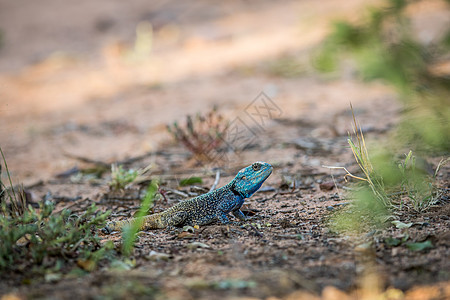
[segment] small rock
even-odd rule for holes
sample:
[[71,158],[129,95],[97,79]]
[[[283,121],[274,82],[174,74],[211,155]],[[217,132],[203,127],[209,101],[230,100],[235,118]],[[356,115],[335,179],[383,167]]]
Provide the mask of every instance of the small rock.
[[210,246],[206,244],[199,242],[193,242],[188,244],[185,246],[189,249],[194,250],[200,248],[210,248]]
[[171,257],[171,255],[164,253],[157,252],[152,250],[145,258],[152,261],[168,261]]
[[321,191],[322,190],[329,191],[333,189],[335,187],[335,183],[332,181],[327,181],[329,182],[324,182],[319,185]]
[[394,248],[392,248],[391,253],[392,256],[397,256],[399,253],[400,252],[400,248],[396,247]]
[[191,226],[184,226],[182,230],[184,231],[182,232],[188,232],[193,233],[195,232],[195,228]]
[[333,211],[334,209],[334,207],[332,206],[328,206],[325,208],[329,211]]
[[134,259],[128,259],[120,260],[116,259],[118,260],[113,260],[110,265],[110,269],[117,271],[128,271],[135,267],[136,267],[136,260]]
[[56,282],[60,280],[61,280],[62,276],[62,274],[58,273],[49,273],[45,275],[45,281],[48,282]]
[[391,223],[395,225],[396,228],[401,229],[408,228],[412,226],[414,224],[412,223],[404,223],[400,221],[396,220],[392,221]]
[[357,252],[362,253],[370,253],[372,250],[372,244],[371,242],[367,242],[356,246],[354,250]]

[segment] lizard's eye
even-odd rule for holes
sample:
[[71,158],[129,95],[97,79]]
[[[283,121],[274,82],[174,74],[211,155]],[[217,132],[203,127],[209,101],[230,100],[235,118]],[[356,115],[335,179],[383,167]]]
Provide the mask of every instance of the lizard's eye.
[[259,163],[256,163],[252,164],[252,167],[253,171],[257,171],[261,169],[261,165]]

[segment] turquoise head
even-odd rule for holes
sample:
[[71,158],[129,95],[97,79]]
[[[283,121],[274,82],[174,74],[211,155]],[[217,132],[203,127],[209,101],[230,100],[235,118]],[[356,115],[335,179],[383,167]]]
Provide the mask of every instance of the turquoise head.
[[236,176],[230,183],[232,190],[236,193],[240,195],[244,198],[248,198],[260,188],[263,183],[271,174],[273,169],[271,165],[267,163],[263,162],[256,162],[251,165],[247,167],[240,170]]

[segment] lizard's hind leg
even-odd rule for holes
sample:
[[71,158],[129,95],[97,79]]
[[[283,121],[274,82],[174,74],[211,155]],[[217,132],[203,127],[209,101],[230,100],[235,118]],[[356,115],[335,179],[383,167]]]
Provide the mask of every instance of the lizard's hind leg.
[[192,220],[192,225],[197,225],[201,226],[209,224],[217,220],[216,216],[214,215],[207,215],[202,217],[201,217],[197,219]]
[[186,220],[188,215],[186,212],[183,211],[175,213],[169,217],[167,217],[165,221],[166,221],[167,226],[179,226],[184,224]]

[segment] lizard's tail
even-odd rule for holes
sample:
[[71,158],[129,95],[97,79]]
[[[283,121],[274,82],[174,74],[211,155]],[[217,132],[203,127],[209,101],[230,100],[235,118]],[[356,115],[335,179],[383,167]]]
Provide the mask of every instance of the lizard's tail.
[[102,232],[108,234],[114,231],[120,231],[125,226],[130,226],[136,224],[136,222],[141,222],[138,230],[153,229],[159,229],[167,227],[162,220],[161,213],[155,213],[157,214],[148,215],[144,217],[140,220],[137,218],[132,218],[119,221],[112,221],[108,222],[106,226],[102,230]]

